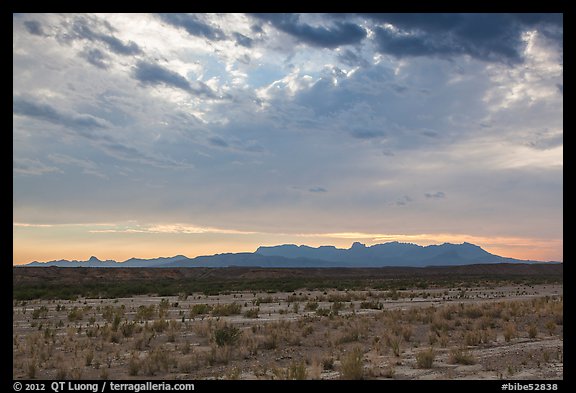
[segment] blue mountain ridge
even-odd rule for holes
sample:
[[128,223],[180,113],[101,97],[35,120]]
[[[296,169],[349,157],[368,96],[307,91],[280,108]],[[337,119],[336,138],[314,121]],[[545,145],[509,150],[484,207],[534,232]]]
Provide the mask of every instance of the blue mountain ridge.
[[111,260],[102,261],[92,255],[87,261],[67,260],[58,260],[46,262],[32,262],[22,266],[65,267],[99,267],[103,268],[126,267],[152,267],[156,268],[195,267],[273,267],[277,268],[334,267],[379,267],[396,266],[405,267],[450,266],[478,264],[511,263],[539,263],[543,261],[522,260],[494,255],[471,243],[454,244],[448,243],[437,245],[422,246],[410,243],[391,242],[369,246],[356,242],[348,249],[340,249],[333,246],[312,247],[304,245],[299,246],[292,244],[273,246],[261,246],[253,253],[227,253],[191,258],[181,255],[148,259],[131,258],[122,262]]

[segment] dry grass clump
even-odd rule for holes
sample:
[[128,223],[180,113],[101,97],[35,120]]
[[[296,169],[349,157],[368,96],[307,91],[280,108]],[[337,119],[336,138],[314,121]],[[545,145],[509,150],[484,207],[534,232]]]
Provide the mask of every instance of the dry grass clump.
[[435,357],[435,352],[432,347],[430,348],[416,353],[416,363],[418,368],[427,369],[428,369],[432,368]]
[[347,380],[360,380],[364,379],[364,375],[363,354],[362,350],[358,346],[349,353],[342,358],[341,363],[341,378]]
[[518,336],[516,325],[515,323],[510,322],[505,324],[503,334],[506,342],[510,342],[510,341]]
[[472,354],[466,349],[462,347],[451,349],[449,357],[449,363],[453,364],[472,365],[476,363],[476,360]]

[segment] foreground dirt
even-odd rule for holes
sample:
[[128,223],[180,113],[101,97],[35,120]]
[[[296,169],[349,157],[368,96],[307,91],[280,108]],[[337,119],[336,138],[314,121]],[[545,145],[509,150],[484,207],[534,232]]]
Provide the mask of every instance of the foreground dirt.
[[13,377],[21,379],[342,379],[563,379],[563,300],[561,284],[547,284],[392,290],[314,291],[303,290],[283,293],[239,292],[210,296],[198,293],[171,297],[143,296],[115,299],[95,299],[15,301],[13,311]]

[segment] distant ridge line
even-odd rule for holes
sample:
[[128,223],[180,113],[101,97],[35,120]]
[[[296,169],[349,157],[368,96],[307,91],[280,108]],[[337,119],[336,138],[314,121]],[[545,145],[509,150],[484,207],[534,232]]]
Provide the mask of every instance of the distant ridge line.
[[356,242],[348,249],[341,249],[331,246],[309,247],[311,246],[289,244],[274,246],[261,246],[253,253],[227,253],[191,258],[181,255],[148,259],[131,258],[122,262],[111,260],[103,261],[92,255],[87,261],[56,260],[47,262],[34,262],[24,265],[17,265],[14,267],[79,267],[102,268],[166,268],[235,267],[288,268],[368,268],[391,267],[460,266],[466,265],[511,263],[516,264],[558,264],[563,262],[523,260],[504,257],[489,253],[478,246],[467,242],[460,244],[445,243],[438,245],[421,246],[411,243],[391,242],[369,246]]

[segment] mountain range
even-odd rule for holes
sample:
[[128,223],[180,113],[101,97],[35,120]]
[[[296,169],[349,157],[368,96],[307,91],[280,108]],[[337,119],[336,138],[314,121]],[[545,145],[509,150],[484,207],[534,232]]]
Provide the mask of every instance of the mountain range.
[[369,246],[356,242],[348,249],[340,249],[333,246],[312,247],[304,245],[298,246],[293,244],[274,246],[261,246],[253,253],[227,253],[191,258],[181,255],[148,259],[133,258],[120,262],[109,260],[103,261],[94,256],[85,261],[56,260],[47,262],[32,262],[23,266],[91,267],[112,268],[116,267],[157,268],[196,267],[271,267],[278,268],[327,267],[374,267],[397,266],[415,267],[434,266],[451,266],[477,264],[516,263],[539,263],[543,261],[521,260],[504,257],[489,253],[478,246],[467,242],[460,244],[445,243],[440,245],[422,246],[410,243],[391,242]]

